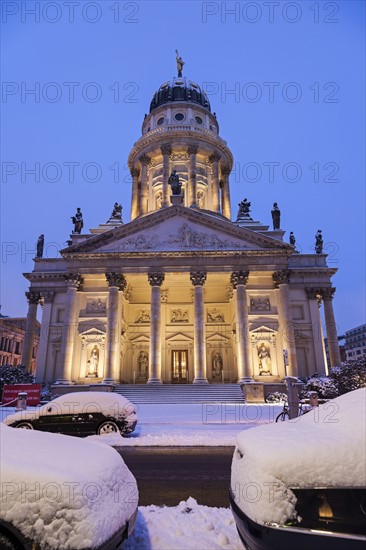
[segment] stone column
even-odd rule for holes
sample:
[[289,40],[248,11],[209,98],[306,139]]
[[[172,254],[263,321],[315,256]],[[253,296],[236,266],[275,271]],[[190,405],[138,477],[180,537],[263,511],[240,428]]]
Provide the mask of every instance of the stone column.
[[204,309],[203,286],[207,277],[207,273],[199,271],[190,273],[190,279],[194,287],[194,377],[193,384],[203,384],[208,383],[206,369],[207,371],[206,346],[205,328],[204,315]]
[[140,155],[139,160],[142,166],[141,177],[141,185],[140,206],[140,214],[146,214],[148,211],[148,165],[152,159],[147,155],[145,154],[141,156]]
[[52,307],[54,299],[55,293],[54,291],[43,291],[41,292],[44,304],[43,307],[41,329],[40,339],[38,349],[36,363],[35,381],[38,383],[45,383],[45,373],[47,358],[48,345],[50,332],[51,318]]
[[131,214],[131,221],[135,219],[140,213],[139,195],[138,182],[138,178],[140,174],[140,169],[134,166],[131,168],[132,184],[132,191]]
[[253,381],[252,374],[251,356],[250,349],[250,342],[249,323],[247,301],[246,290],[246,286],[249,275],[249,271],[236,271],[231,274],[231,283],[234,289],[236,295],[235,304],[236,346],[237,350],[238,378],[238,383],[247,383]]
[[120,273],[109,272],[105,274],[109,288],[109,292],[107,316],[107,338],[105,371],[103,381],[103,383],[114,383],[118,377],[118,371],[119,349],[121,328],[118,316],[119,296],[119,290],[123,291],[127,284],[124,276]]
[[67,287],[67,291],[65,313],[64,322],[62,330],[61,355],[61,362],[63,369],[63,376],[58,379],[56,383],[63,384],[71,384],[72,367],[72,363],[76,330],[77,316],[77,291],[81,289],[82,285],[82,279],[80,275],[75,273],[63,274]]
[[340,350],[339,350],[337,330],[332,302],[334,294],[336,289],[333,287],[326,287],[322,288],[321,292],[324,303],[324,312],[326,328],[328,348],[329,350],[330,364],[331,368],[338,367],[341,363]]
[[288,359],[287,376],[298,376],[298,369],[295,338],[294,325],[290,312],[289,291],[290,271],[286,270],[281,271],[277,271],[273,273],[273,280],[278,291],[278,307],[279,327],[282,335],[282,339],[284,347],[288,352]]
[[34,341],[36,322],[37,308],[40,298],[40,293],[36,291],[31,290],[25,293],[29,304],[25,330],[24,340],[23,345],[21,359],[21,364],[25,367],[26,371],[30,372],[32,364],[32,356]]
[[148,384],[162,384],[161,375],[161,287],[165,277],[163,272],[150,272],[148,275],[148,280],[151,286],[151,302],[150,325],[150,338],[149,361],[149,375]]
[[304,288],[309,302],[310,317],[312,328],[312,334],[315,359],[316,362],[314,370],[320,374],[328,374],[326,358],[324,351],[324,345],[322,325],[320,314],[320,309],[322,298],[320,289],[314,288]]
[[168,182],[170,174],[169,165],[169,158],[172,153],[172,149],[170,145],[166,144],[161,146],[161,152],[163,156],[163,172],[162,195],[162,207],[168,207],[170,203],[169,204],[169,199],[170,191]]
[[231,213],[230,192],[229,177],[230,171],[230,167],[226,164],[222,164],[221,169],[222,179],[220,183],[221,192],[222,200],[221,205],[222,203],[222,213],[227,219],[231,220]]
[[197,191],[196,170],[196,156],[198,151],[198,147],[194,145],[190,145],[187,150],[189,157],[189,206],[193,208],[197,208]]
[[220,208],[219,185],[219,161],[221,157],[219,154],[215,153],[209,156],[209,160],[212,164],[212,210],[216,212],[220,213]]

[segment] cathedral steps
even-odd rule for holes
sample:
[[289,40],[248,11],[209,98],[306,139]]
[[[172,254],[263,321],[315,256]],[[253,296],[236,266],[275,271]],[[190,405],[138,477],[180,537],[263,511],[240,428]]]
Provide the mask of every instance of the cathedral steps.
[[239,384],[218,384],[198,385],[189,384],[185,385],[181,384],[163,384],[159,385],[137,384],[133,385],[125,384],[120,384],[115,386],[114,391],[122,395],[134,403],[139,404],[178,404],[211,403],[244,403],[244,397]]

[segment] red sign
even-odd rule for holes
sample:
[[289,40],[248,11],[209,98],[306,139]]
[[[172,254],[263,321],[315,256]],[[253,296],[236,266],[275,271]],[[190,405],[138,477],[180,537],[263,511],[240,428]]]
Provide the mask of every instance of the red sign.
[[18,396],[19,392],[27,392],[27,405],[34,406],[39,404],[40,398],[41,384],[17,384],[15,385],[4,385],[3,390],[2,400],[2,404],[8,404],[12,400],[15,407],[16,403],[16,400]]

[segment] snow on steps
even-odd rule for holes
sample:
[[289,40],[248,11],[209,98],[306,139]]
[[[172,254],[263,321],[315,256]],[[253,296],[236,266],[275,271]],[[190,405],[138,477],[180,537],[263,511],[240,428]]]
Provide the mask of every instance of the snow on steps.
[[134,403],[164,403],[168,404],[183,403],[244,403],[244,398],[239,384],[221,384],[195,385],[189,384],[185,385],[173,384],[163,384],[159,385],[137,384],[133,385],[125,384],[115,385],[114,391],[124,396]]

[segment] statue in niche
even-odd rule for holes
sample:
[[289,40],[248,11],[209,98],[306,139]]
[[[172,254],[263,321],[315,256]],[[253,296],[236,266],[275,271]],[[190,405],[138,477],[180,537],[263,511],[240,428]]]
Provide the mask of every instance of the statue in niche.
[[269,348],[268,345],[267,347],[263,341],[259,346],[258,349],[259,372],[259,375],[271,375],[271,360]]
[[162,207],[163,197],[162,193],[160,190],[156,195],[156,208],[159,209]]
[[139,355],[138,364],[138,373],[139,377],[143,378],[147,378],[148,372],[148,356],[146,352],[142,351],[141,351]]
[[215,352],[213,356],[212,363],[212,374],[214,379],[222,379],[223,363],[222,357],[220,353],[219,352]]
[[94,346],[91,352],[90,357],[87,363],[87,377],[98,377],[98,373],[99,353],[99,349],[97,345],[94,345]]
[[181,189],[182,185],[179,179],[179,177],[175,170],[173,170],[168,180],[168,183],[171,187],[173,196],[174,195],[180,195],[181,193]]
[[183,61],[181,56],[179,56],[179,53],[177,49],[175,50],[176,54],[176,59],[177,67],[178,77],[182,77],[183,65],[184,67],[185,62]]
[[71,216],[72,222],[74,225],[74,230],[71,232],[74,234],[80,234],[83,227],[84,226],[83,221],[83,216],[80,208],[77,208],[77,211],[75,215],[75,216]]
[[323,242],[322,231],[320,230],[318,230],[315,236],[315,250],[316,254],[321,254],[323,251]]
[[44,241],[44,234],[41,234],[38,238],[36,248],[36,258],[41,258],[43,257]]
[[200,190],[197,193],[197,200],[196,198],[197,205],[199,208],[203,208],[204,204],[204,192]]
[[277,202],[273,203],[273,208],[271,212],[272,216],[273,226],[273,230],[277,230],[280,229],[280,217],[281,213],[279,209]]

